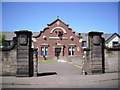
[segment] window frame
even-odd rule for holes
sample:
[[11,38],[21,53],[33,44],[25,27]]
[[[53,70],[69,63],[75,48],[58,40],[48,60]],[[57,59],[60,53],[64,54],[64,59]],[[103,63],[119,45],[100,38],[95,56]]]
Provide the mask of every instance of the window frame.
[[118,44],[120,43],[117,41],[113,41],[112,44],[113,48],[114,47]]
[[86,41],[82,41],[82,47],[87,47],[87,42]]
[[73,46],[69,47],[68,48],[68,55],[70,56],[74,56],[75,54],[75,47],[71,47]]
[[41,55],[43,56],[47,56],[48,54],[48,47],[44,46],[41,46]]

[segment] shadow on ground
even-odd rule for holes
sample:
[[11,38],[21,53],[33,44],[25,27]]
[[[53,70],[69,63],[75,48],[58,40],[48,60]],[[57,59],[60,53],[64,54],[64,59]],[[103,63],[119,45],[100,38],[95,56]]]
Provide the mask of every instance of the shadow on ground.
[[53,75],[57,75],[57,73],[55,72],[45,72],[41,73],[38,73],[37,76],[46,76]]

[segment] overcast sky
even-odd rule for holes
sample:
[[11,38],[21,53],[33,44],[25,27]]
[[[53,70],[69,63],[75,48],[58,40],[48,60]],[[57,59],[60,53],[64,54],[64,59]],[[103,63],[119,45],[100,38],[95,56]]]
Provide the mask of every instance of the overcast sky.
[[69,27],[73,29],[75,31],[79,33],[86,33],[90,31],[102,31],[105,33],[111,33],[118,32],[118,2],[55,2],[57,3],[53,2],[3,2],[2,5],[2,30],[5,31],[27,30],[29,30],[34,32],[38,32],[42,30],[50,23],[57,19],[57,17],[58,15],[60,19],[67,24],[69,24]]

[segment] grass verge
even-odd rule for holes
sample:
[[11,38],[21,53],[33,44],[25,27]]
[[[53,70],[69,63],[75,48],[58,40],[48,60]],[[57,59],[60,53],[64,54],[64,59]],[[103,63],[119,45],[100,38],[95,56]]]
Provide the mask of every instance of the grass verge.
[[47,63],[53,62],[57,62],[57,60],[38,60],[38,62]]

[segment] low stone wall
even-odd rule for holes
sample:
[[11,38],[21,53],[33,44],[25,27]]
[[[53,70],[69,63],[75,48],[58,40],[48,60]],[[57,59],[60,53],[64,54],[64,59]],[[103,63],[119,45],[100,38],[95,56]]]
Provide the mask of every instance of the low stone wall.
[[[16,55],[17,57],[16,52],[17,54],[16,46],[14,49],[5,51],[0,51],[0,55],[3,56],[0,58],[2,58],[0,62],[2,61],[2,75],[5,76],[3,75],[8,76],[15,76],[16,74],[16,69],[17,63],[16,59],[17,61],[16,57],[17,59]],[[112,50],[104,49],[105,61],[105,72],[116,72],[120,71],[120,69],[118,65],[120,64],[119,60],[118,62],[120,55],[120,51],[118,50]],[[70,60],[70,61],[78,63],[78,60],[82,65],[83,61],[82,63],[82,58],[80,57],[61,57],[63,58],[59,58],[65,60]],[[83,68],[85,67],[89,67],[87,68],[91,67],[89,65],[90,62],[88,61],[90,60],[89,57],[89,49],[88,51],[84,51],[84,61],[87,62],[84,66]],[[34,59],[34,66],[35,70],[36,70],[34,74],[36,75],[37,71],[37,65],[36,65],[37,63],[35,62],[37,59],[37,53],[35,53],[33,54],[34,58],[33,61]],[[55,58],[51,57],[53,58],[46,58],[50,60],[54,59],[55,61]],[[39,58],[38,60],[40,60],[44,58],[42,56],[41,59]]]
[[[16,49],[11,49],[13,50],[5,51],[0,51],[0,55],[2,55],[2,75],[9,76],[15,76],[16,74],[16,64],[17,66],[16,57]],[[114,51],[105,49],[104,54],[105,52],[105,72],[115,72],[120,71],[120,68],[118,66],[119,61],[118,63],[120,51]],[[76,61],[81,60],[80,57],[72,58],[64,57],[64,59],[69,60],[71,60],[75,62],[75,61],[78,62]],[[86,52],[86,56],[85,57],[88,58],[87,56],[89,56]],[[84,66],[88,67],[90,66],[86,65]],[[82,61],[81,62],[82,64]]]
[[[0,65],[2,73],[0,73],[1,75],[6,76],[16,76],[16,72],[17,68],[16,70],[17,66],[17,54],[16,56],[17,52],[16,47],[15,48],[11,50],[1,51],[0,50],[1,59],[0,63],[1,61]],[[39,60],[37,58],[37,53],[36,52],[38,51],[32,50],[34,51],[33,55],[34,67],[34,76],[36,76],[37,70],[37,62],[35,61]]]
[[120,67],[118,70],[118,62],[119,64],[118,60],[119,60],[118,56],[120,55],[120,51],[116,51],[110,50],[105,49],[104,53],[105,51],[105,72],[113,72],[120,71]]
[[16,59],[16,49],[11,49],[13,50],[5,51],[0,51],[0,53],[2,56],[2,75],[5,76],[3,75],[8,76],[10,75],[15,76],[16,74],[16,64],[17,66]]
[[[120,55],[120,51],[118,50],[110,50],[104,49],[104,56],[105,60],[104,61],[105,65],[104,63],[105,67],[105,73],[112,72],[116,72],[120,71],[120,67],[118,66],[120,63],[118,60],[119,60]],[[84,56],[83,54],[84,58],[84,63],[85,61],[84,66],[83,68],[87,71],[86,67],[87,68],[89,69],[90,67],[89,62],[90,64],[90,60],[89,51],[84,51]]]

